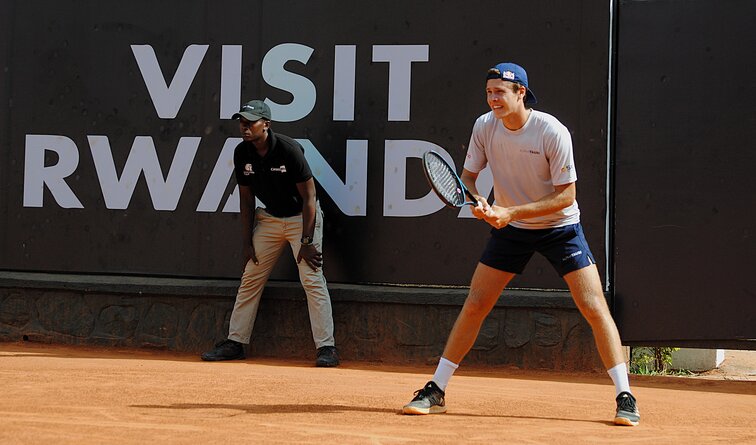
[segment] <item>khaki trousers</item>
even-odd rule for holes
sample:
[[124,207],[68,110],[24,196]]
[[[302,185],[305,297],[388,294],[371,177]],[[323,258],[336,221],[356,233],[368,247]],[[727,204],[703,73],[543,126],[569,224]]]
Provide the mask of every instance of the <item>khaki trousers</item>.
[[[301,246],[302,226],[302,215],[282,218],[275,217],[258,207],[255,211],[256,221],[253,233],[253,243],[259,264],[255,264],[252,260],[248,261],[242,276],[230,322],[228,339],[249,344],[262,293],[271,272],[286,245],[289,245],[295,260]],[[313,339],[317,349],[323,346],[334,346],[333,329],[334,331],[331,303],[322,267],[315,271],[303,260],[298,263],[299,277],[306,294]],[[323,229],[323,214],[318,204],[316,212],[316,224],[312,242],[322,253]]]

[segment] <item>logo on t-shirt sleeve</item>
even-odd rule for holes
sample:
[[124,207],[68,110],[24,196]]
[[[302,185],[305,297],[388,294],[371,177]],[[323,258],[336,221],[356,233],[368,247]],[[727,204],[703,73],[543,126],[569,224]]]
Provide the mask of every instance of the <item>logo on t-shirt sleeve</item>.
[[251,163],[245,164],[243,173],[246,177],[247,176],[254,174],[254,171]]

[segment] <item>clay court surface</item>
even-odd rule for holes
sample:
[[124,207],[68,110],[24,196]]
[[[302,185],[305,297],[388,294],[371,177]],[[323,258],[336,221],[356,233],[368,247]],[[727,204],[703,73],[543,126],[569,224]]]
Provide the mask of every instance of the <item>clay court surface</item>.
[[348,362],[336,369],[313,368],[311,362],[258,359],[218,363],[202,363],[196,355],[151,351],[0,342],[0,444],[96,444],[297,443],[371,444],[444,443],[602,444],[631,443],[700,444],[705,443],[756,444],[756,381],[716,378],[630,377],[643,418],[639,427],[617,427],[610,424],[614,411],[613,386],[604,374],[569,374],[498,369],[460,369],[448,388],[446,414],[427,416],[402,416],[399,409],[428,378],[434,368],[401,367]]

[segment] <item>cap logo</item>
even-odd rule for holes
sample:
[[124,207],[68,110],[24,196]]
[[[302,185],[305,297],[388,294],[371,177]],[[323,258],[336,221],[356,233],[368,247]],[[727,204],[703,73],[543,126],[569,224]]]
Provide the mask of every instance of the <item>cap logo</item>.
[[506,71],[501,75],[502,77],[502,79],[513,80],[515,79],[515,74],[511,71]]
[[254,110],[257,109],[253,106],[247,105],[245,105],[241,108],[244,110]]

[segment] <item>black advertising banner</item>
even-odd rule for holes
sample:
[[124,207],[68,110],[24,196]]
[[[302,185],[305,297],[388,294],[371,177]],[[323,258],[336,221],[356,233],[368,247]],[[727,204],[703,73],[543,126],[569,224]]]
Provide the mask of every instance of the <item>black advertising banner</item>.
[[[239,139],[238,124],[230,118],[244,100],[264,99],[273,111],[273,130],[294,137],[302,144],[316,179],[325,218],[325,271],[330,282],[466,285],[488,236],[489,227],[463,211],[444,208],[423,178],[419,156],[429,148],[441,152],[461,170],[474,119],[488,111],[484,91],[486,69],[500,61],[514,61],[526,67],[539,109],[557,116],[572,132],[579,178],[578,195],[584,227],[603,271],[605,251],[607,78],[609,30],[608,1],[589,0],[572,2],[420,1],[349,2],[345,1],[166,1],[162,2],[56,1],[5,1],[0,4],[2,83],[0,170],[1,270],[231,278],[241,274],[238,190],[232,177],[231,155]],[[544,259],[535,259],[515,287],[564,288],[563,284]],[[288,257],[274,272],[273,279],[296,280],[296,271]],[[482,173],[479,189],[491,190],[490,176]]]
[[[616,199],[616,240],[613,251],[616,266],[614,314],[625,342],[643,345],[652,344],[689,346],[684,341],[700,342],[689,347],[756,349],[756,287],[751,279],[754,269],[756,207],[754,203],[756,152],[752,146],[756,135],[756,78],[756,58],[752,57],[756,41],[756,2],[741,0],[696,0],[686,2],[683,9],[677,1],[622,1],[620,17],[617,110],[615,195]],[[718,87],[715,94],[698,93],[711,79]],[[694,73],[713,73],[705,80]],[[724,340],[744,340],[738,345]]]

